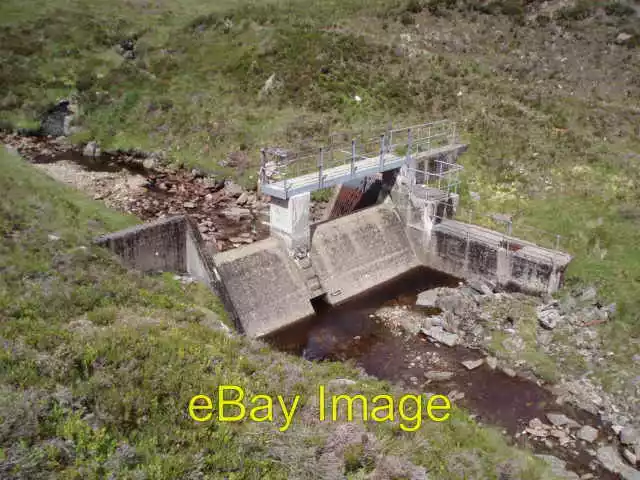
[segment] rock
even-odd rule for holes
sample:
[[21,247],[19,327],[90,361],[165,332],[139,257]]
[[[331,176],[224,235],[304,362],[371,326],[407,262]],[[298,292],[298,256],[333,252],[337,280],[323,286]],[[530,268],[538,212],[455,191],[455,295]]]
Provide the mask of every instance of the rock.
[[49,234],[48,236],[48,240],[51,241],[56,241],[60,240],[60,237],[56,235],[52,234]]
[[224,189],[226,194],[231,197],[239,197],[243,192],[243,190],[241,186],[234,183],[235,182],[228,181],[226,183],[225,181]]
[[128,188],[132,189],[133,190],[139,189],[143,187],[148,184],[148,181],[144,176],[140,175],[134,175],[127,177],[126,183]]
[[60,101],[46,112],[42,118],[40,126],[40,131],[43,135],[57,137],[71,135],[71,122],[74,116],[71,103],[69,100],[64,99]]
[[458,342],[459,338],[457,334],[453,333],[446,332],[442,327],[429,327],[420,329],[420,331],[432,340],[436,342],[441,343],[450,347],[455,346]]
[[464,367],[468,370],[473,370],[479,367],[484,363],[484,359],[479,359],[477,360],[469,360],[461,362]]
[[633,36],[630,34],[624,32],[620,32],[616,38],[615,42],[618,44],[623,44],[630,40]]
[[433,308],[438,297],[438,289],[431,289],[433,290],[428,290],[420,293],[417,298],[416,302],[416,306],[423,307]]
[[235,221],[239,221],[246,218],[250,218],[251,214],[249,210],[244,208],[236,207],[231,207],[221,211],[221,215],[227,218]]
[[156,169],[159,165],[159,163],[156,157],[155,156],[152,156],[145,158],[142,163],[143,167],[148,170]]
[[478,314],[476,301],[470,296],[469,296],[455,292],[454,294],[444,295],[440,295],[436,300],[434,305],[442,310],[450,312],[461,319],[469,320],[474,322]]
[[454,402],[458,400],[461,400],[465,398],[465,396],[464,392],[458,392],[457,390],[453,390],[447,394],[447,399],[448,397],[450,401]]
[[566,469],[566,462],[554,456],[548,455],[534,455],[547,463],[551,467],[551,471],[553,475],[563,479],[572,480],[579,480],[580,478],[577,474]]
[[554,429],[550,432],[553,437],[557,438],[561,446],[564,446],[571,442],[571,439],[568,434],[564,431],[560,429]]
[[596,457],[604,467],[604,468],[613,473],[616,473],[620,475],[623,480],[640,480],[640,472],[629,466],[622,460],[614,446],[603,446],[597,450]]
[[483,325],[477,324],[472,328],[471,335],[472,335],[478,339],[482,339],[480,338],[484,336],[484,327],[481,326]]
[[545,305],[537,309],[537,316],[539,324],[544,328],[548,330],[554,329],[562,318],[561,314],[559,312],[556,308],[555,304],[548,304],[550,305]]
[[484,295],[488,295],[493,293],[493,288],[488,283],[480,281],[472,281],[474,280],[467,282],[468,286],[475,291],[479,293]]
[[427,380],[434,381],[445,381],[449,380],[454,376],[454,372],[434,371],[424,372],[424,376]]
[[253,239],[248,237],[244,237],[240,236],[241,237],[232,237],[228,239],[233,243],[238,244],[242,243],[247,244],[253,243]]
[[184,208],[191,209],[196,208],[196,204],[194,202],[186,201],[188,202],[184,202],[183,205]]
[[623,456],[631,465],[635,467],[637,463],[637,458],[635,454],[628,449],[624,449],[623,452]]
[[584,302],[591,301],[595,300],[597,296],[597,291],[595,287],[591,286],[584,289],[580,296],[580,300]]
[[432,326],[442,327],[444,324],[444,319],[439,315],[435,316],[432,316],[426,319],[425,321],[427,325]]
[[620,440],[623,445],[631,445],[640,444],[640,432],[637,430],[629,426],[623,428],[620,432],[619,436]]
[[579,424],[565,415],[561,413],[547,413],[546,416],[549,421],[555,426],[564,426],[575,427],[579,426]]
[[549,433],[549,426],[545,424],[538,418],[534,418],[530,420],[528,427],[525,430],[525,432],[531,435],[542,438],[547,437]]
[[92,141],[88,143],[87,143],[83,150],[83,156],[88,157],[93,157],[91,158],[99,157],[101,152],[97,142],[93,141]]
[[337,386],[348,386],[356,384],[357,382],[353,380],[344,378],[339,378],[337,379],[333,379],[328,382],[328,386],[332,387]]
[[553,334],[554,333],[549,330],[538,330],[536,333],[536,340],[538,344],[542,346],[546,346],[550,345],[553,341]]
[[497,363],[498,363],[496,358],[491,356],[486,358],[486,362],[490,369],[495,370],[496,366],[497,368]]
[[236,201],[236,204],[241,206],[246,204],[248,201],[249,197],[247,193],[245,192],[243,192],[238,198]]
[[599,433],[597,429],[587,425],[582,426],[579,431],[577,432],[576,437],[580,439],[590,443],[594,442],[597,438]]
[[504,373],[510,377],[515,377],[516,375],[516,371],[510,368],[505,367],[501,369],[503,373]]

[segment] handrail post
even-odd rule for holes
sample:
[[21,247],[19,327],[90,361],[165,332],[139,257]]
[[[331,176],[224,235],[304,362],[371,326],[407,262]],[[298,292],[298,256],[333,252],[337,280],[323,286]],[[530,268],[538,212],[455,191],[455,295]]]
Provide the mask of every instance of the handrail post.
[[383,134],[381,135],[380,148],[380,152],[379,163],[380,171],[382,172],[384,168],[384,160],[385,140],[385,135]]
[[323,188],[323,172],[324,154],[324,150],[322,146],[320,149],[320,154],[318,168],[318,184],[319,188]]
[[266,181],[266,152],[264,148],[261,148],[261,158],[260,179],[260,183],[265,185]]
[[356,144],[356,140],[352,138],[352,146],[351,169],[351,173],[350,174],[352,178],[354,176],[355,168]]

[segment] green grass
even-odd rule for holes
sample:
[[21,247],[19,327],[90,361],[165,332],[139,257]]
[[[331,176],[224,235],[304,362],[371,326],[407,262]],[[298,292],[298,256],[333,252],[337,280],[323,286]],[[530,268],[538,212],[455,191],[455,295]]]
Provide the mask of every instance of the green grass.
[[[363,478],[392,457],[399,457],[401,466],[410,461],[428,468],[434,478],[463,478],[456,456],[471,455],[483,478],[494,478],[514,461],[522,479],[548,478],[539,464],[525,452],[510,448],[500,434],[474,424],[463,411],[455,410],[451,420],[442,424],[427,422],[415,433],[401,432],[397,423],[360,426],[363,434],[368,428],[376,443],[363,444],[359,432],[341,447],[335,423],[317,421],[313,404],[318,385],[337,377],[358,378],[358,374],[345,365],[328,363],[317,365],[274,351],[263,344],[206,327],[202,319],[224,317],[218,300],[201,286],[181,284],[170,275],[148,276],[127,271],[106,252],[90,244],[95,235],[136,223],[134,219],[117,214],[50,179],[3,149],[0,154],[2,196],[0,200],[0,318],[0,391],[0,470],[3,478],[103,478],[112,474],[117,478],[183,478],[199,474],[207,478],[324,478],[344,471],[348,478]],[[186,415],[189,401],[194,394],[215,395],[216,386],[223,384],[241,385],[247,394],[302,395],[303,410],[286,433],[280,434],[275,425],[246,422],[197,424]],[[382,381],[363,380],[350,389],[370,397],[385,392],[400,393]],[[337,461],[320,454],[336,450]]]

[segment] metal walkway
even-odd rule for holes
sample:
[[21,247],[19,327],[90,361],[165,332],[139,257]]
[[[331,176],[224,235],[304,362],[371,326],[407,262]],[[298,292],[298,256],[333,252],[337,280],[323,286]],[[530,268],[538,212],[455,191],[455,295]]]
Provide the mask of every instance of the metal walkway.
[[466,147],[457,141],[455,124],[447,121],[440,121],[421,125],[388,131],[378,139],[361,142],[354,140],[349,144],[331,145],[313,153],[290,155],[262,150],[262,162],[260,174],[260,187],[263,194],[282,199],[286,199],[297,194],[311,192],[402,167],[404,165],[410,166],[414,162],[443,156],[449,154],[456,154]]

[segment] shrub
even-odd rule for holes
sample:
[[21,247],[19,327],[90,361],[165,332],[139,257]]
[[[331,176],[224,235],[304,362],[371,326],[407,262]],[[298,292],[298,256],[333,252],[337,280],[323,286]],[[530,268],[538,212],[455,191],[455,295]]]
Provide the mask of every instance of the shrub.
[[629,5],[625,3],[618,1],[614,1],[609,3],[605,6],[605,11],[607,15],[612,16],[625,17],[630,16],[635,14],[635,10]]
[[583,20],[589,17],[593,14],[594,9],[593,5],[585,0],[579,0],[575,5],[571,6],[564,7],[558,10],[556,14],[556,19],[562,21],[568,22],[573,21],[578,21]]

